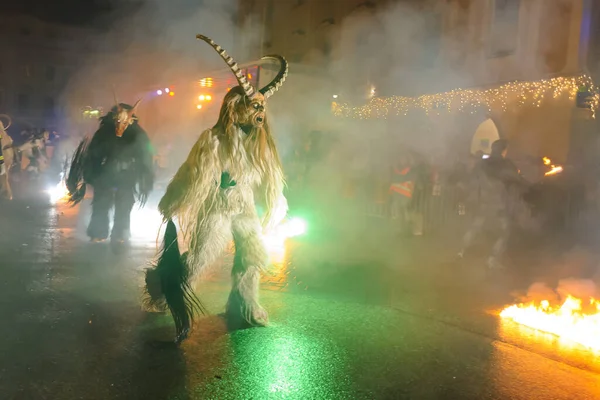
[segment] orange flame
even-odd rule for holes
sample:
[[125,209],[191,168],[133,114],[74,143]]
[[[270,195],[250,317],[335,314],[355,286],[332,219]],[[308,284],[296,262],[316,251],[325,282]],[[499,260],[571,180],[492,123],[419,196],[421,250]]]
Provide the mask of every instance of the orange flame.
[[514,305],[505,308],[500,314],[501,318],[509,319],[519,324],[541,331],[552,334],[560,338],[575,342],[594,350],[600,350],[600,301],[591,297],[587,302],[569,295],[560,306],[552,306],[548,300],[543,300],[538,304],[531,303]]
[[554,175],[559,173],[563,171],[563,167],[562,166],[558,166],[552,165],[552,166],[551,170],[545,173],[545,176]]
[[562,172],[563,171],[563,167],[559,165],[553,165],[551,159],[547,157],[543,157],[543,161],[544,165],[549,166],[552,168],[544,174],[546,175],[544,176],[548,176],[557,174]]

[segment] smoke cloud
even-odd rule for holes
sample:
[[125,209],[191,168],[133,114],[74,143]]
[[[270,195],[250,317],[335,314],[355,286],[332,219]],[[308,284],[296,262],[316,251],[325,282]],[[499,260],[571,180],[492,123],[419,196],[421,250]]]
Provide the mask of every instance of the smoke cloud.
[[[516,53],[501,65],[489,57],[484,26],[475,20],[483,20],[478,2],[469,2],[477,10],[468,13],[463,1],[443,2],[431,7],[428,2],[406,2],[374,7],[367,0],[342,20],[322,21],[314,31],[307,32],[298,40],[313,41],[302,61],[297,54],[284,54],[291,62],[289,79],[269,103],[270,117],[288,178],[293,214],[310,216],[310,221],[335,238],[339,249],[320,250],[318,258],[336,260],[342,256],[351,257],[346,249],[352,245],[352,255],[364,259],[395,257],[397,252],[396,226],[381,219],[368,219],[365,205],[389,189],[391,164],[398,159],[401,148],[416,152],[419,160],[447,168],[455,159],[468,155],[468,144],[477,126],[485,117],[485,112],[468,115],[437,117],[418,112],[389,120],[365,121],[332,117],[332,101],[362,104],[373,96],[403,95],[412,96],[535,76],[548,71],[548,63],[523,63],[521,45],[509,42],[497,44],[501,50],[514,45]],[[106,30],[97,40],[97,55],[85,61],[63,96],[73,111],[74,120],[82,104],[101,105],[107,109],[113,103],[111,89],[115,85],[120,101],[134,102],[136,97],[147,96],[140,110],[140,122],[158,144],[167,143],[171,150],[169,154],[170,174],[183,160],[201,131],[212,126],[217,114],[193,115],[192,110],[183,111],[153,100],[149,91],[157,85],[172,82],[188,84],[212,71],[226,67],[216,53],[195,39],[197,32],[209,35],[240,63],[257,60],[260,39],[266,36],[262,24],[265,17],[259,12],[246,18],[242,27],[238,27],[238,0],[177,1],[148,0],[141,2],[113,2],[113,13],[97,22]],[[496,35],[510,37],[515,27],[508,25],[495,26]],[[115,56],[102,55],[102,48],[119,50]],[[561,17],[559,12],[548,17],[557,19],[543,22],[551,25]],[[308,146],[311,150],[310,159],[301,159]],[[379,229],[366,229],[367,222],[375,222]],[[542,46],[546,59],[561,55],[548,55],[548,47]],[[509,115],[515,120],[521,117],[516,112]],[[301,65],[304,60],[313,62],[311,66]],[[263,85],[268,77],[260,77]]]
[[568,278],[559,281],[556,289],[552,289],[545,283],[538,282],[531,285],[528,290],[526,296],[522,298],[523,303],[532,301],[538,303],[543,300],[547,300],[552,304],[559,304],[565,300],[569,295],[585,301],[591,298],[598,299],[598,287],[594,281],[588,279],[584,279]]

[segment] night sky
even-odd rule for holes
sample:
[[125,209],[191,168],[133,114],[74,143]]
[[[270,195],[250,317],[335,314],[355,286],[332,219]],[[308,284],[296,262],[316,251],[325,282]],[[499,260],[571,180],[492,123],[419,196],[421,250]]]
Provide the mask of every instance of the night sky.
[[[47,21],[76,25],[88,25],[92,24],[100,18],[110,15],[116,0],[56,0],[52,1],[44,0],[2,0],[0,3],[0,11],[9,11],[26,13]],[[120,0],[119,7],[121,10],[127,2],[132,11],[141,4],[142,0]]]

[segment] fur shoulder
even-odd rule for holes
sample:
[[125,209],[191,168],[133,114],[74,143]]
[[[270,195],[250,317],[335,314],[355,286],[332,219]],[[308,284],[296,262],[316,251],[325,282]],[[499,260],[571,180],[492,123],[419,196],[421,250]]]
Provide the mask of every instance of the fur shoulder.
[[207,148],[214,150],[218,147],[219,141],[218,136],[214,129],[205,129],[200,135],[195,145],[200,145],[207,146]]
[[137,136],[149,137],[147,133],[141,125],[136,121],[137,122],[135,122],[126,129],[128,130],[130,130]]

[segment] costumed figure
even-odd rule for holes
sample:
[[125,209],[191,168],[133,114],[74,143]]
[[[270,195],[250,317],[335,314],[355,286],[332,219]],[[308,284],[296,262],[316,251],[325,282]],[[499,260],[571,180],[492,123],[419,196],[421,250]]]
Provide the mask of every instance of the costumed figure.
[[122,243],[130,238],[130,214],[137,197],[141,207],[144,205],[153,187],[153,153],[149,137],[139,124],[135,111],[141,99],[132,106],[118,102],[115,97],[116,104],[109,113],[100,119],[100,126],[91,139],[86,138],[81,141],[74,154],[66,181],[66,185],[70,196],[69,202],[73,205],[78,204],[84,198],[87,184],[93,185],[92,217],[86,233],[95,242],[107,240],[109,233],[109,212],[114,204],[115,209],[111,240]]
[[512,223],[518,218],[518,214],[523,203],[522,196],[530,186],[520,174],[515,164],[506,157],[509,143],[501,138],[492,144],[490,158],[479,160],[473,171],[471,194],[476,197],[474,202],[477,206],[472,224],[463,239],[463,246],[458,257],[464,257],[465,252],[471,247],[474,241],[485,227],[491,225],[497,228],[497,238],[487,262],[488,267],[492,269],[503,268],[502,260],[507,247]]
[[14,161],[14,156],[13,141],[6,131],[11,126],[11,120],[9,116],[5,114],[0,114],[0,118],[5,118],[9,121],[6,127],[1,119],[0,122],[0,190],[8,200],[12,200],[12,192],[10,182],[9,173]]
[[[197,38],[210,44],[222,57],[235,75],[239,84],[228,92],[223,101],[217,123],[212,128],[202,132],[186,160],[171,181],[158,207],[166,223],[163,247],[154,268],[147,270],[146,277],[147,307],[165,311],[168,307],[174,319],[178,343],[187,337],[195,313],[204,309],[192,289],[192,280],[217,258],[233,239],[235,251],[232,273],[232,286],[226,309],[229,321],[261,327],[267,323],[267,313],[258,302],[260,272],[268,265],[268,255],[263,240],[263,229],[267,231],[281,222],[287,213],[287,201],[283,195],[284,181],[282,168],[266,114],[266,100],[277,91],[287,77],[288,63],[282,56],[264,56],[262,60],[274,60],[280,62],[280,70],[273,80],[259,91],[249,83],[236,63],[221,47],[205,36],[199,34]],[[180,254],[174,218],[177,218],[188,251]],[[263,206],[265,211],[261,221],[256,204]]]

